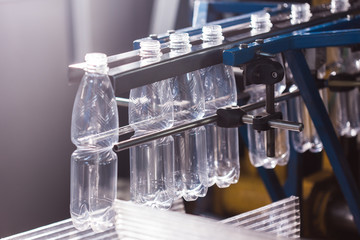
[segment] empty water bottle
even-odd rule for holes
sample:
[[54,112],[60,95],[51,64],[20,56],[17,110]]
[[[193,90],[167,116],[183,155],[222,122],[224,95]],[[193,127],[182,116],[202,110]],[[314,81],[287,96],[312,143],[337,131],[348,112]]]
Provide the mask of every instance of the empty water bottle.
[[[80,230],[85,230],[90,226],[96,232],[104,231],[113,224],[114,213],[112,205],[116,197],[117,181],[117,156],[112,150],[113,144],[117,142],[118,138],[118,115],[117,106],[112,86],[107,74],[108,69],[107,64],[107,55],[98,53],[93,53],[85,55],[86,65],[85,74],[81,82],[75,99],[72,116],[71,135],[72,142],[78,147],[71,156],[71,194],[70,211],[74,226]],[[94,136],[107,132],[106,137],[100,138]]]
[[[294,148],[297,152],[302,153],[308,150],[315,153],[317,152],[321,152],[323,148],[323,145],[318,135],[312,120],[309,114],[306,106],[304,102],[300,96],[294,98],[289,101],[290,106],[291,106],[290,110],[290,114],[295,121],[304,123],[304,127],[302,132],[291,132],[291,139],[293,143]],[[326,90],[322,89],[319,92],[325,102],[327,102],[327,94]],[[292,92],[298,89],[295,84],[290,87],[289,91]]]
[[[287,164],[289,157],[289,150],[288,131],[281,129],[275,129],[275,157],[268,157],[266,153],[265,140],[265,133],[253,129],[251,125],[248,125],[249,156],[252,164],[256,167],[274,168],[277,164],[282,165]],[[269,12],[259,12],[251,15],[251,34],[258,34],[270,31],[272,25]],[[250,95],[249,103],[253,103],[258,101],[265,100],[265,85],[255,85],[253,86],[247,86],[246,90]],[[287,106],[286,102],[282,102],[275,104],[275,111],[282,111],[283,119],[287,120]],[[285,78],[280,82],[275,84],[274,88],[275,90],[275,95],[280,95],[285,88]],[[265,111],[265,108],[260,108],[250,112],[254,116],[258,115]],[[283,65],[281,55],[277,55],[275,59]]]
[[[218,187],[228,187],[229,185],[237,182],[239,177],[240,171],[239,159],[238,132],[238,128],[221,128],[216,126],[216,124],[209,124],[205,126],[206,132],[207,155],[208,169],[208,187],[216,183]],[[200,70],[203,85],[205,93],[205,116],[209,116],[215,114],[217,109],[226,106],[237,105],[237,95],[234,74],[231,66],[227,66],[223,64],[219,64],[206,68]],[[224,38],[222,34],[222,29],[220,25],[213,25],[209,26],[204,26],[202,30],[203,49],[221,44]]]
[[[174,197],[174,182],[172,176],[174,156],[174,143],[173,138],[169,136],[152,141],[130,148],[130,189],[132,201],[154,207],[166,209],[170,208]],[[173,100],[169,80],[164,80],[130,90],[129,105],[129,124],[135,129],[135,135],[132,137],[138,137],[153,131],[157,131],[172,127],[173,123]],[[160,60],[161,53],[159,40],[143,40],[140,44],[140,53],[142,66],[153,63]],[[141,122],[145,122],[145,124],[136,124]]]
[[[283,129],[275,129],[275,157],[268,157],[266,153],[265,140],[265,135],[263,131],[262,132],[254,130],[251,125],[247,126],[248,130],[249,154],[250,160],[253,166],[258,167],[262,166],[266,168],[273,168],[277,165],[283,165],[287,164],[289,157],[289,148],[288,131]],[[249,103],[252,103],[260,101],[265,100],[265,85],[256,85],[254,86],[248,87],[246,91],[250,94],[250,98]],[[281,111],[283,116],[283,120],[287,120],[287,107],[286,102],[275,103],[275,111]],[[265,111],[265,108],[259,108],[248,113],[255,116],[260,114]],[[282,88],[277,86],[276,88],[280,89]],[[280,94],[277,91],[276,95]]]
[[[183,196],[185,200],[190,201],[195,200],[199,197],[205,196],[207,192],[207,174],[206,151],[206,132],[204,127],[198,127],[184,132],[173,135],[175,148],[175,169],[176,189],[177,197]],[[172,88],[174,100],[174,114],[175,126],[183,124],[202,118],[205,113],[205,98],[199,71],[194,71],[172,78]],[[187,33],[175,33],[170,35],[170,55],[173,57],[188,53],[190,49],[189,37]]]
[[[353,137],[357,135],[360,131],[360,100],[359,102],[360,94],[359,89],[355,87],[349,87],[345,88],[334,88],[330,89],[334,92],[335,102],[334,113],[334,119],[335,127],[339,135],[344,136]],[[340,81],[347,80],[351,80],[351,74],[358,74],[360,71],[360,56],[359,52],[354,53],[350,48],[338,48],[332,50],[337,50],[338,56],[337,63],[336,61],[337,69],[331,72],[330,80],[335,80]]]

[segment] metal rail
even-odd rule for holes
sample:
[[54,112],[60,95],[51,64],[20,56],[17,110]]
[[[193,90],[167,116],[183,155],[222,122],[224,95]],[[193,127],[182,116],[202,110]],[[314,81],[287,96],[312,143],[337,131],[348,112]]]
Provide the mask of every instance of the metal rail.
[[[291,24],[290,19],[290,8],[284,5],[277,11],[271,10],[273,26],[270,32],[253,35],[249,26],[249,15],[240,24],[238,19],[230,18],[229,20],[223,21],[223,25],[230,29],[227,33],[224,27],[226,40],[223,44],[208,48],[202,48],[200,38],[200,36],[194,36],[192,43],[193,45],[192,52],[178,57],[170,57],[166,48],[166,44],[164,44],[163,55],[159,62],[146,66],[141,66],[138,51],[133,51],[109,57],[108,59],[110,68],[109,75],[112,79],[115,85],[115,92],[117,96],[134,88],[179,75],[213,65],[222,63],[222,52],[242,43],[250,43],[260,38],[264,39],[282,34],[290,33],[294,31],[340,19],[359,10],[359,2],[355,2],[349,11],[337,13],[331,13],[328,5],[323,5],[312,9],[313,15],[311,19],[307,22],[296,24]],[[81,79],[83,64],[75,64],[70,66],[69,75],[76,79]],[[187,30],[193,34],[194,29]],[[252,58],[250,53],[248,61]],[[196,29],[198,33],[199,28]]]
[[[128,149],[128,148],[142,144],[160,138],[168,136],[194,128],[213,123],[217,121],[217,115],[213,115],[208,117],[185,124],[177,126],[167,129],[160,131],[150,133],[142,136],[129,139],[119,142],[114,145],[114,151],[117,152]],[[269,126],[273,128],[279,128],[288,130],[292,131],[296,131],[301,132],[304,124],[281,120],[273,120],[268,122]],[[261,101],[256,103],[244,105],[240,107],[246,112],[254,110],[265,106],[265,101]],[[290,93],[286,93],[279,96],[274,99],[274,102],[278,102],[283,101],[300,95],[298,90],[295,91]],[[249,124],[253,124],[253,117],[249,115],[245,115],[242,119],[244,123]]]

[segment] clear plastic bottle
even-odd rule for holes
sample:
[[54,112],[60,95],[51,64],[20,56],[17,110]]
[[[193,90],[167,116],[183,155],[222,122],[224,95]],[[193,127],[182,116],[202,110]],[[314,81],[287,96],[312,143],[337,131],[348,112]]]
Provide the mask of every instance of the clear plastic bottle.
[[[339,135],[344,136],[353,137],[357,135],[360,131],[360,106],[359,97],[360,95],[359,88],[356,87],[350,90],[340,91],[334,92],[335,98],[335,127]],[[359,63],[360,57],[359,53],[353,53],[350,48],[344,48],[338,48],[339,52],[339,58],[337,62],[338,68],[331,73],[333,75],[344,73],[351,74],[359,73],[360,71]]]
[[[112,208],[113,203],[116,197],[117,189],[117,156],[112,150],[113,144],[117,142],[118,138],[118,115],[117,106],[112,86],[107,74],[108,69],[107,64],[107,55],[99,53],[93,53],[85,55],[86,65],[86,72],[81,82],[75,99],[72,116],[71,135],[72,142],[78,147],[71,156],[71,194],[70,211],[74,226],[80,230],[85,230],[90,226],[96,232],[100,232],[105,230],[113,225],[114,212]],[[96,140],[91,137],[104,132],[113,132],[109,137]],[[80,139],[88,139],[84,142]]]
[[[253,130],[252,126],[248,124],[249,155],[251,163],[256,167],[274,168],[277,164],[282,165],[286,165],[289,159],[289,148],[288,131],[281,129],[275,129],[275,157],[267,157],[265,146],[265,136],[264,132],[260,132]],[[256,34],[270,31],[272,25],[269,12],[259,12],[251,15],[251,33]],[[265,85],[252,85],[246,87],[246,92],[250,93],[250,98],[249,103],[253,103],[258,101],[265,100]],[[275,111],[281,111],[283,115],[283,119],[287,120],[287,105],[285,101],[275,104]],[[285,88],[285,78],[280,82],[275,85],[275,96],[281,94]],[[250,112],[254,116],[258,115],[265,111],[265,108],[260,108]],[[277,61],[284,65],[280,54],[275,57]]]
[[[266,168],[273,168],[277,165],[286,165],[289,159],[289,146],[288,131],[281,129],[275,129],[275,157],[267,157],[266,153],[265,144],[265,136],[264,132],[260,132],[253,130],[252,126],[248,125],[249,154],[250,160],[253,166],[258,167],[262,166]],[[249,87],[246,91],[250,94],[249,104],[260,101],[265,100],[265,85],[257,85]],[[281,111],[283,115],[283,119],[287,121],[287,105],[285,101],[275,104],[275,111]],[[260,114],[265,111],[265,108],[260,108],[248,113],[255,116]],[[278,83],[275,89],[283,89],[279,85],[283,83]],[[280,94],[279,92],[276,92],[276,96]]]
[[[291,108],[291,114],[294,118],[295,121],[300,122],[304,124],[304,128],[302,132],[291,132],[291,139],[293,143],[294,148],[297,152],[302,153],[308,150],[315,153],[322,151],[323,145],[318,135],[312,120],[309,114],[306,106],[304,102],[300,96],[290,100]],[[324,102],[327,102],[327,94],[325,88],[318,91],[322,97]],[[295,84],[290,87],[289,91],[292,92],[298,89]]]
[[[130,189],[132,201],[154,207],[164,209],[169,209],[172,204],[174,196],[174,182],[172,176],[174,156],[174,143],[173,138],[169,136],[145,143],[141,145],[130,148]],[[174,122],[173,109],[173,100],[170,86],[170,82],[168,79],[130,90],[129,105],[129,124],[135,129],[135,135],[132,137],[138,137],[153,131],[158,131],[172,127]],[[156,62],[160,59],[161,54],[159,41],[147,39],[142,41],[140,44],[141,65],[145,65]],[[137,122],[147,121],[146,125],[136,125]]]
[[[204,197],[207,192],[207,181],[206,142],[206,132],[204,127],[199,127],[177,134],[173,135],[175,148],[175,166],[176,192],[178,197],[182,195],[185,200],[190,201],[195,200],[199,197]],[[184,124],[202,118],[205,113],[205,97],[203,88],[201,83],[201,79],[199,71],[195,71],[172,78],[172,88],[174,100],[174,126]],[[190,49],[189,37],[187,33],[174,33],[170,35],[170,55],[173,57],[188,53]]]
[[[237,182],[240,174],[238,136],[238,128],[221,128],[216,126],[216,124],[209,124],[205,126],[206,132],[208,171],[208,187],[216,183],[219,188],[228,187],[229,185]],[[226,106],[233,105],[237,105],[237,94],[234,74],[231,66],[227,66],[223,64],[219,64],[217,65],[206,68],[200,70],[203,85],[205,93],[205,116],[209,116],[215,114],[217,109]],[[211,25],[202,27],[203,35],[202,33],[203,48],[211,47],[221,44],[224,38],[222,34],[222,29],[220,25]]]

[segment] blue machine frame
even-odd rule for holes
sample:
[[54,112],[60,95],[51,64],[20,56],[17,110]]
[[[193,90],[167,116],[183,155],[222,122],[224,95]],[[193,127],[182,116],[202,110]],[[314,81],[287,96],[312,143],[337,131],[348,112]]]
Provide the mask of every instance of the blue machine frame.
[[[325,107],[321,99],[316,85],[301,49],[322,47],[339,46],[343,46],[360,43],[360,17],[350,17],[298,31],[266,39],[264,39],[264,43],[248,43],[247,48],[241,48],[237,47],[223,51],[223,63],[229,65],[238,66],[252,60],[259,52],[269,53],[274,54],[282,52],[286,58],[302,97],[307,107],[331,164],[335,175],[346,200],[352,213],[359,232],[360,232],[360,193],[350,169]],[[283,198],[288,195],[294,194],[299,195],[301,188],[299,185],[301,178],[299,171],[300,160],[293,153],[289,163],[289,169],[290,173],[284,189],[280,184],[275,174],[272,170],[267,170],[262,168],[258,168],[259,173],[263,180],[272,199],[277,200]]]

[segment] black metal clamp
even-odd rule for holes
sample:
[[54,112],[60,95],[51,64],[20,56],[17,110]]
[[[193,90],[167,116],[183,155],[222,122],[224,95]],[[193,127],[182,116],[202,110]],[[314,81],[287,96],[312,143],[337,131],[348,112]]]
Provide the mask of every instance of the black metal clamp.
[[257,116],[252,116],[248,115],[239,107],[232,107],[218,110],[217,113],[218,117],[217,121],[217,125],[221,127],[238,127],[244,124],[253,124],[253,129],[259,131],[265,131],[266,147],[266,152],[268,157],[275,157],[275,128],[280,128],[295,131],[302,131],[303,127],[303,124],[286,121],[282,120],[282,112],[275,112],[275,98],[274,85],[282,80],[284,76],[284,70],[282,65],[278,62],[271,59],[271,55],[259,53],[257,58],[243,66],[243,74],[245,85],[256,84],[266,84],[266,94],[265,107],[266,111]]

